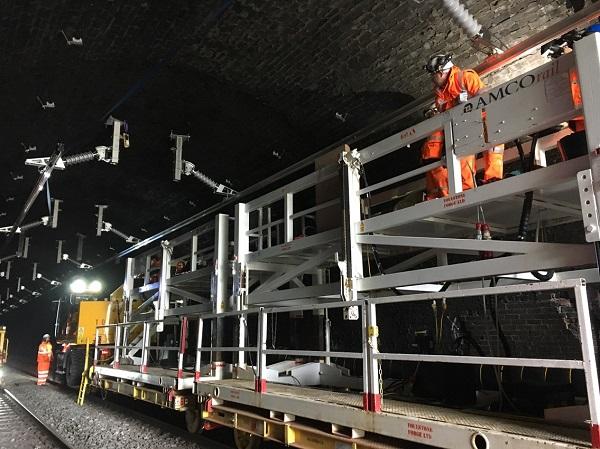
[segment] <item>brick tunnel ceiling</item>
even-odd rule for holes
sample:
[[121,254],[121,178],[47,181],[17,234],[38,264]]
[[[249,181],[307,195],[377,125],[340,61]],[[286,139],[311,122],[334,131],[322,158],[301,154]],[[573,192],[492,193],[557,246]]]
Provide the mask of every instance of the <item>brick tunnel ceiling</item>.
[[[123,232],[144,238],[220,200],[192,177],[173,184],[170,131],[192,134],[183,155],[209,176],[240,190],[341,138],[365,126],[431,89],[422,67],[424,57],[436,52],[451,51],[462,66],[474,65],[484,57],[473,51],[467,38],[435,0],[374,1],[339,0],[175,1],[162,2],[140,1],[24,0],[2,3],[0,23],[3,99],[0,215],[2,227],[13,223],[37,177],[36,168],[24,166],[24,158],[49,156],[59,141],[65,143],[66,153],[72,154],[111,144],[111,130],[103,125],[107,112],[128,122],[132,147],[122,152],[118,167],[94,161],[54,173],[50,182],[51,195],[64,201],[58,229],[39,228],[31,233],[30,259],[15,262],[16,272],[29,277],[33,260],[40,263],[40,271],[57,274],[68,267],[55,265],[56,239],[66,240],[64,251],[75,254],[77,232],[85,234],[84,261],[95,264],[128,245],[112,234],[95,237],[95,204],[109,204],[105,219]],[[584,6],[584,1],[467,0],[465,4],[481,23],[509,46]],[[28,223],[48,213],[44,191],[24,222]],[[83,38],[83,46],[67,45],[65,37]],[[37,99],[56,103],[54,109],[43,109]],[[16,238],[3,254],[14,254]],[[38,150],[24,152],[31,145]]]

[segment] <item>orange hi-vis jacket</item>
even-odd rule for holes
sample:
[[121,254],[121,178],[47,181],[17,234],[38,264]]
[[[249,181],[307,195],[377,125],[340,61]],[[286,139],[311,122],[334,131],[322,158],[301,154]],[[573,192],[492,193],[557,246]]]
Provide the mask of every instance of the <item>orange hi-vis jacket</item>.
[[446,85],[440,89],[436,89],[436,105],[441,112],[448,110],[455,106],[459,103],[459,97],[461,92],[465,91],[469,98],[476,96],[485,85],[478,75],[474,70],[468,69],[462,70],[454,65],[451,69]]
[[49,342],[42,341],[38,347],[37,364],[38,375],[37,384],[42,385],[46,384],[47,379],[49,374],[50,365],[52,358],[52,344]]
[[[581,108],[583,103],[581,89],[579,82],[578,75],[576,71],[572,69],[569,74],[571,86],[571,90],[573,103],[575,108]],[[585,128],[584,120],[583,116],[579,116],[569,121],[569,127],[575,132],[583,131]]]
[[52,344],[49,342],[42,341],[39,346],[38,349],[37,362],[40,363],[49,363],[52,359]]

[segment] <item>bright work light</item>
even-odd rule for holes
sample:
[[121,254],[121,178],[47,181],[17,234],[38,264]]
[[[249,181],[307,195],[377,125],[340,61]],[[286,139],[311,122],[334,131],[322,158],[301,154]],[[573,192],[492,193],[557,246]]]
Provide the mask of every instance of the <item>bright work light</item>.
[[90,282],[87,289],[90,293],[99,293],[102,289],[102,283],[98,280],[94,280]]
[[70,289],[72,293],[79,294],[84,293],[87,289],[88,287],[86,281],[82,279],[75,279],[70,285]]
[[70,289],[72,293],[77,294],[86,294],[84,295],[93,294],[97,294],[101,292],[103,287],[101,281],[97,280],[93,280],[89,282],[83,278],[75,278],[70,284]]

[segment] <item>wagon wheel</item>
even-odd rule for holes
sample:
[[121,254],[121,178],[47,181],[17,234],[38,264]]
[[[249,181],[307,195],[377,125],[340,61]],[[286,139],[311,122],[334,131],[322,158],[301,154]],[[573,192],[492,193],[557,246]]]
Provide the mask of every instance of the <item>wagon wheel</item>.
[[259,449],[262,443],[262,438],[252,434],[243,431],[238,429],[234,429],[234,439],[235,445],[237,449]]
[[185,411],[185,421],[188,432],[192,433],[196,433],[202,430],[204,422],[202,418],[201,411],[196,408],[192,408]]

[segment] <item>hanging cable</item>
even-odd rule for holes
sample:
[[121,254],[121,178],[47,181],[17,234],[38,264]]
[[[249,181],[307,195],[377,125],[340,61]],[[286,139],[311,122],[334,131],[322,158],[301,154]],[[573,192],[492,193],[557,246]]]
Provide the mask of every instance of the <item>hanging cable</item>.
[[[489,309],[492,321],[496,330],[497,336],[495,353],[494,353],[490,342],[490,338],[487,326],[484,329],[491,354],[489,355],[499,357],[500,355],[500,344],[502,344],[505,357],[511,357],[511,352],[505,335],[500,325],[499,318],[497,313],[498,301],[498,295],[494,295],[494,307]],[[505,390],[502,381],[502,376],[499,366],[493,366],[493,370],[500,394],[500,412],[502,408],[503,399],[506,399],[507,403],[511,406],[514,411],[521,412]],[[497,278],[493,276],[490,280],[490,287],[493,287],[497,286]],[[486,296],[483,296],[484,304],[486,301]]]
[[[533,200],[533,191],[528,191],[525,195],[525,199],[523,203],[518,232],[517,239],[522,241],[526,239],[527,234],[529,225],[529,221]],[[527,173],[533,170],[535,162],[535,150],[537,143],[537,135],[534,135],[531,142],[531,148],[528,162],[527,167]]]
[[[529,227],[529,223],[533,201],[533,191],[527,191],[523,203],[517,238],[517,240],[522,241],[526,240]],[[528,173],[534,169],[535,161],[535,153],[538,139],[538,135],[532,135],[531,147],[526,170]],[[555,272],[551,270],[544,274],[538,271],[532,271],[531,274],[537,279],[543,282],[548,281],[554,276]],[[521,145],[517,141],[517,146],[520,156],[523,151]],[[525,160],[523,154],[522,161]]]
[[516,140],[515,141],[515,145],[517,148],[519,156],[521,167],[521,172],[524,173],[527,171],[527,163],[526,161],[524,151],[521,143],[518,139]]

